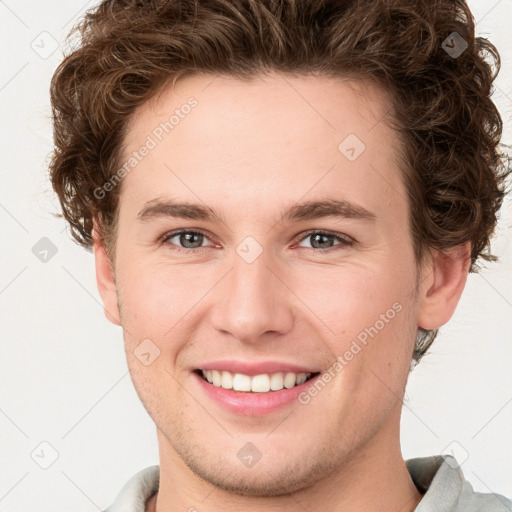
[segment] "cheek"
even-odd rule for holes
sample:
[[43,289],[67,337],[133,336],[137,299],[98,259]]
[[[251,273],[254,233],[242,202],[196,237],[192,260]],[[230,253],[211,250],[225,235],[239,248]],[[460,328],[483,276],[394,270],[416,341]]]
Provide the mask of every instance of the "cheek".
[[179,270],[170,268],[163,269],[156,266],[119,266],[118,279],[118,288],[122,322],[124,329],[138,338],[148,338],[159,340],[165,337],[175,337],[182,319],[200,298],[198,283],[183,267]]
[[[329,347],[332,357],[343,357],[342,365],[347,366],[348,373],[354,377],[364,368],[373,368],[388,376],[391,383],[408,370],[415,337],[414,266],[403,257],[366,265],[351,265],[327,268],[320,271],[297,274],[295,283],[294,292],[303,299],[307,307],[299,305],[301,314],[307,316],[314,328]],[[370,380],[375,380],[374,376],[370,376]]]
[[308,314],[308,307],[318,320],[323,320],[331,334],[353,334],[379,321],[381,315],[385,315],[384,321],[394,319],[398,309],[404,308],[404,302],[410,301],[411,276],[398,276],[393,269],[383,265],[353,265],[319,268],[309,272],[300,272],[295,275],[290,274],[289,279],[294,283],[293,290],[298,298],[302,299],[303,303],[301,310]]

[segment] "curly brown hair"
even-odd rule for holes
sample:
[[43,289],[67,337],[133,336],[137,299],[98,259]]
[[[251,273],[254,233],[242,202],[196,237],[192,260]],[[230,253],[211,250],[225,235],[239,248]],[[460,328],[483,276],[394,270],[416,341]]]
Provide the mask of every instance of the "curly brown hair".
[[[244,80],[271,71],[299,74],[317,73],[329,77],[351,77],[371,79],[389,93],[393,106],[392,123],[402,141],[403,174],[410,202],[410,226],[417,262],[423,259],[426,247],[442,250],[471,241],[471,272],[477,272],[476,259],[496,260],[488,251],[505,191],[505,178],[510,172],[499,149],[502,127],[501,117],[491,98],[492,84],[500,68],[499,52],[488,40],[475,36],[473,15],[463,0],[106,0],[86,13],[70,34],[79,38],[57,69],[51,83],[55,147],[50,165],[50,177],[75,241],[91,251],[93,219],[96,219],[111,262],[115,261],[115,243],[120,185],[100,197],[95,191],[109,181],[119,167],[123,140],[133,112],[172,81],[198,73],[224,74]],[[414,359],[419,362],[438,332],[419,329]]]

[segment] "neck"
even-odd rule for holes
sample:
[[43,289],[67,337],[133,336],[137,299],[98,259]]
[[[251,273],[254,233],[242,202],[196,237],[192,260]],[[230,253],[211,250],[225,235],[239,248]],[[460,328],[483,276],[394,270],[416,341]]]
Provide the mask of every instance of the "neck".
[[[215,486],[199,477],[186,466],[162,433],[158,430],[160,454],[160,485],[159,492],[149,499],[146,505],[146,512],[170,512],[185,510],[205,512],[242,510],[253,512],[289,512],[301,509],[313,512],[328,510],[334,511],[357,510],[363,512],[394,510],[402,512],[410,512],[414,511],[422,497],[412,480],[401,455],[399,440],[399,429],[394,422],[389,422],[363,446],[349,454],[343,461],[329,472],[318,475],[318,480],[293,492],[279,495],[267,496],[232,493]],[[400,412],[395,420],[399,423]]]

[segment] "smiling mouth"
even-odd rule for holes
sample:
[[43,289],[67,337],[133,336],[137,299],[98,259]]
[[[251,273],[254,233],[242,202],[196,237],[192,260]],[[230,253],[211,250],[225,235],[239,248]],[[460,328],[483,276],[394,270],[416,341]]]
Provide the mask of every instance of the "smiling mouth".
[[205,370],[197,369],[193,371],[198,375],[206,382],[213,386],[237,392],[246,393],[271,393],[299,386],[319,375],[322,372],[306,373],[280,372],[269,374],[264,374],[252,376],[219,370]]

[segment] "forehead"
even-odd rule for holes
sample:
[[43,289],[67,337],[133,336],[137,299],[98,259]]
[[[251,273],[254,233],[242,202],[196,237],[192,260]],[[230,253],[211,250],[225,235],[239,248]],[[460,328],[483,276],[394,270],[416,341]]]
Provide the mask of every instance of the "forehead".
[[[199,74],[179,79],[175,84],[169,84],[135,111],[128,125],[126,142],[135,141],[139,136],[158,130],[155,121],[170,122],[171,127],[155,137],[170,135],[179,144],[182,137],[190,136],[193,129],[196,140],[208,142],[213,135],[216,139],[222,136],[221,128],[232,129],[235,125],[240,137],[245,137],[248,142],[253,142],[256,136],[261,140],[282,133],[283,129],[292,136],[303,131],[304,127],[310,128],[309,139],[321,138],[328,130],[338,137],[348,128],[359,129],[359,138],[364,139],[375,126],[386,120],[391,108],[391,102],[387,93],[371,81],[339,77],[334,78],[321,75],[292,75],[273,72],[243,80],[232,76]],[[268,127],[265,133],[246,133],[256,125]],[[188,117],[193,117],[192,121],[182,122]]]
[[198,198],[212,202],[229,199],[229,203],[243,211],[244,204],[285,202],[306,195],[324,195],[337,189],[341,199],[357,196],[358,203],[377,201],[389,203],[402,187],[397,161],[399,143],[398,136],[387,124],[391,104],[385,92],[371,83],[351,79],[306,75],[294,76],[275,73],[244,80],[223,76],[198,75],[178,80],[175,86],[169,85],[135,112],[129,124],[124,144],[123,162],[127,161],[144,146],[150,147],[129,171],[123,180],[123,190],[128,190],[131,202],[139,208],[146,202],[167,194],[198,202]]

